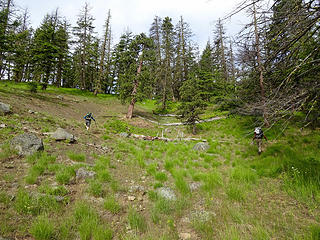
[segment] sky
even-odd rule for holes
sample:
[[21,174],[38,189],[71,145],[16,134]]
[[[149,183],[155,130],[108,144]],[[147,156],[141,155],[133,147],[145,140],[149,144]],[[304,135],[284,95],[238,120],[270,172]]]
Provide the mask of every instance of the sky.
[[[222,18],[235,9],[237,5],[244,0],[86,0],[14,0],[15,4],[22,9],[28,8],[30,15],[30,22],[34,29],[39,26],[45,15],[54,11],[58,7],[60,15],[64,17],[74,26],[78,16],[86,1],[91,8],[90,14],[95,18],[94,24],[96,32],[102,37],[103,31],[103,27],[109,8],[111,12],[111,24],[113,35],[113,44],[117,43],[121,34],[128,30],[132,31],[133,33],[138,34],[142,32],[149,33],[149,29],[155,16],[163,18],[167,16],[171,17],[174,25],[178,23],[180,16],[189,24],[194,35],[193,40],[199,44],[200,49],[203,49],[209,39],[213,39],[213,32],[215,28],[216,21],[220,18]],[[233,36],[240,31],[244,24],[248,21],[244,14],[238,14],[230,20],[225,21],[225,25],[227,36]]]

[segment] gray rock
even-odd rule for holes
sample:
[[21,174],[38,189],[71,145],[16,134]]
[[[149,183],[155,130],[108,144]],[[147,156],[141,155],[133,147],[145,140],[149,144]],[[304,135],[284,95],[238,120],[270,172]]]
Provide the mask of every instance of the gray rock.
[[191,218],[196,221],[202,222],[206,222],[210,220],[211,216],[215,216],[215,214],[213,213],[208,212],[204,210],[200,210],[202,211],[198,211],[193,213],[192,214]]
[[200,182],[193,182],[189,184],[189,187],[191,191],[194,191],[198,189],[202,186],[202,183]]
[[193,150],[200,151],[205,151],[209,149],[209,144],[206,142],[200,142],[196,144],[193,148]]
[[30,133],[24,133],[13,138],[11,142],[12,147],[18,150],[19,155],[30,155],[37,151],[45,150],[44,149],[44,147],[42,139],[38,137],[34,134]]
[[0,128],[6,128],[6,124],[0,124]]
[[125,138],[129,137],[129,134],[125,132],[122,132],[118,135],[121,137]]
[[171,188],[167,187],[162,187],[158,189],[157,190],[158,195],[166,199],[167,200],[174,200],[172,201],[176,200],[176,196],[174,192]]
[[53,137],[56,141],[69,140],[71,142],[75,142],[76,140],[77,139],[73,135],[69,133],[65,130],[61,128],[58,128],[52,135],[52,139]]
[[96,173],[92,171],[88,171],[87,169],[82,167],[83,168],[79,168],[76,172],[76,179],[77,181],[82,180],[89,178],[91,178],[95,177]]
[[10,109],[10,105],[0,102],[0,114],[4,115],[10,113],[11,112]]

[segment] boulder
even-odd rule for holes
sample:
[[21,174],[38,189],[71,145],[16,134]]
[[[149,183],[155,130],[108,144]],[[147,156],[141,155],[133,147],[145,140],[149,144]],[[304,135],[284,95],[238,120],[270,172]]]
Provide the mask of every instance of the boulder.
[[12,147],[18,150],[19,155],[30,155],[37,151],[45,150],[44,149],[44,147],[42,139],[38,137],[34,134],[30,133],[24,133],[13,138],[11,142]]
[[171,188],[167,187],[162,187],[157,189],[157,192],[160,197],[162,197],[167,200],[174,200],[172,201],[176,200],[176,196],[174,192]]
[[200,142],[196,144],[193,148],[193,150],[200,151],[204,151],[208,150],[210,146],[209,145],[207,142]]
[[10,105],[0,102],[0,114],[4,115],[10,113],[11,112],[10,107]]
[[94,178],[96,174],[94,171],[88,171],[86,168],[82,167],[83,168],[79,168],[76,172],[76,179],[77,181],[82,180],[84,180],[88,178]]
[[75,137],[73,137],[75,136],[69,133],[64,129],[60,128],[59,128],[54,132],[52,134],[52,139],[53,137],[56,141],[69,140],[70,143],[71,141],[71,143],[76,141]]

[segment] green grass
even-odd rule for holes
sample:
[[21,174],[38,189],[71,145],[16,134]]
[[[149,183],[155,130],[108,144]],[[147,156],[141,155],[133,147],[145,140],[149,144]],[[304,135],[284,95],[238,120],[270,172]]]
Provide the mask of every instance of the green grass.
[[147,228],[147,224],[146,220],[143,215],[142,215],[134,209],[132,207],[129,211],[128,216],[128,222],[131,228],[135,230],[136,231],[142,232],[146,232]]
[[50,197],[52,196],[44,195],[34,196],[25,191],[20,189],[17,194],[15,199],[14,206],[17,212],[21,213],[26,214],[38,215],[44,213],[49,213],[55,211],[57,211],[61,209],[61,204],[57,203],[55,199],[56,198]]
[[36,182],[39,176],[43,174],[47,169],[49,164],[51,163],[51,164],[55,162],[57,157],[48,155],[46,152],[38,152],[28,157],[27,160],[30,164],[34,164],[33,165],[30,169],[26,177],[26,183],[31,184],[37,183]]
[[81,239],[85,240],[96,239],[104,239],[109,240],[107,239],[112,239],[113,235],[113,234],[109,227],[102,224],[100,219],[96,211],[85,202],[76,202],[73,214],[75,220],[76,226],[77,229]]
[[61,184],[68,184],[72,178],[76,175],[74,166],[59,166],[57,171],[56,174],[56,181]]
[[86,161],[86,157],[84,153],[78,153],[71,152],[67,153],[67,156],[72,160],[78,162],[84,162]]
[[89,182],[89,186],[88,190],[91,195],[95,197],[102,197],[104,194],[104,192],[102,184],[96,180],[92,180]]
[[113,195],[106,197],[105,201],[104,202],[104,209],[105,209],[112,213],[113,214],[117,214],[121,211],[121,207],[120,205]]
[[54,226],[51,219],[51,221],[47,216],[39,216],[33,223],[30,230],[31,235],[37,240],[49,240],[54,239],[55,234],[54,230]]

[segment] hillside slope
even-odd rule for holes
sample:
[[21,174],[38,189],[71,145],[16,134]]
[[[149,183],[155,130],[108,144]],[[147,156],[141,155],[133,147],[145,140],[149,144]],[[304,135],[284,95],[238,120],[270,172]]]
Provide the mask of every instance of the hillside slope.
[[[162,127],[138,118],[129,121],[124,118],[126,106],[121,105],[117,99],[111,96],[94,97],[90,94],[74,90],[49,88],[48,91],[31,94],[24,85],[19,85],[0,83],[0,102],[11,104],[12,114],[0,117],[0,124],[7,125],[0,129],[0,136],[2,144],[0,155],[0,236],[9,239],[320,239],[320,196],[318,171],[320,164],[319,154],[320,142],[319,130],[305,130],[300,134],[297,129],[289,127],[285,134],[280,134],[280,127],[266,132],[271,141],[264,148],[263,154],[258,157],[255,145],[250,145],[254,119],[234,117],[201,124],[198,137],[208,140],[208,149],[204,151],[192,150],[196,142],[182,141],[171,142],[142,140],[120,136],[121,131],[152,136],[163,135],[169,138],[190,136],[185,127]],[[44,152],[23,158],[10,148],[10,139],[24,132],[34,133],[44,141]],[[55,131],[60,126],[76,136],[78,142],[56,141],[46,133]],[[93,112],[96,122],[88,132],[85,128],[83,117],[87,112]],[[136,111],[146,116],[151,116],[140,104]]]

